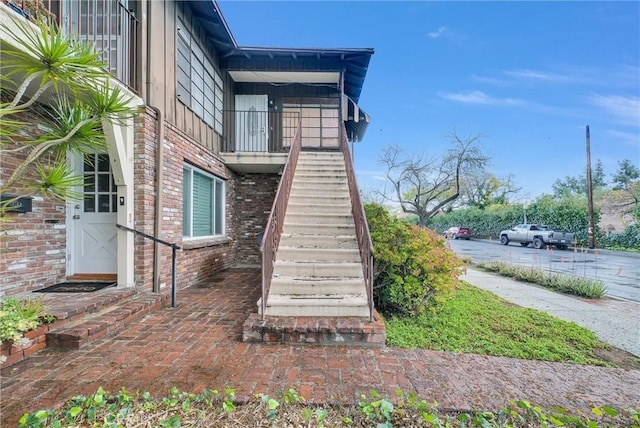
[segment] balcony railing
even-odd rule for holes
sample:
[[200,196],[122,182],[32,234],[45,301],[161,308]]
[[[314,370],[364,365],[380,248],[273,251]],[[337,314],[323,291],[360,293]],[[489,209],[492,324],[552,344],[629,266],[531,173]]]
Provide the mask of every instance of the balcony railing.
[[248,110],[250,111],[226,110],[223,112],[224,128],[224,134],[222,148],[222,152],[269,152],[273,153],[288,152],[292,144],[299,125],[299,112],[264,111]]
[[14,9],[22,11],[26,17],[31,18],[43,17],[50,11],[58,25],[70,34],[77,36],[79,40],[85,41],[94,45],[97,51],[101,53],[107,70],[136,93],[140,90],[136,72],[137,68],[138,31],[140,23],[136,16],[133,8],[134,2],[129,0],[40,0],[40,4],[33,0],[7,0]]

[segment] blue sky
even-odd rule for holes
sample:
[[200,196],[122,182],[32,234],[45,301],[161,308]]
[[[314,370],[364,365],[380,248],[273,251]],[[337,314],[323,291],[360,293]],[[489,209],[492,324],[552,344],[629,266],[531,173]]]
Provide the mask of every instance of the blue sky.
[[629,159],[640,165],[640,2],[478,2],[286,1],[222,1],[218,2],[238,44],[251,46],[375,48],[359,103],[372,119],[364,141],[355,147],[356,170],[361,187],[366,191],[383,186],[384,169],[378,161],[385,147],[396,143],[406,152],[439,157],[448,147],[447,136],[455,129],[461,136],[485,133],[481,148],[493,159],[489,170],[501,178],[512,174],[516,184],[523,188],[522,199],[531,199],[543,193],[552,193],[551,185],[556,179],[585,173],[585,126],[590,125],[592,163],[601,158],[607,175],[616,172],[618,160]]

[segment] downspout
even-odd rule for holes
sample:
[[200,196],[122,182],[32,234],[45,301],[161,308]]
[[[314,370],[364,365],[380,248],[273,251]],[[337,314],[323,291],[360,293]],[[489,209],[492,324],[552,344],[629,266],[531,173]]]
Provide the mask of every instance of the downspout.
[[[159,238],[162,228],[162,218],[163,196],[162,188],[163,178],[164,148],[164,113],[162,109],[148,103],[147,106],[153,110],[156,114],[157,125],[156,126],[156,173],[155,188],[156,192],[155,207],[154,236]],[[161,268],[160,245],[158,242],[154,242],[153,265],[153,292],[160,293],[160,274]],[[151,56],[151,43],[146,43],[147,49],[146,89],[147,101],[151,98],[151,76],[149,63]],[[147,34],[150,34],[150,25],[151,1],[147,1]]]

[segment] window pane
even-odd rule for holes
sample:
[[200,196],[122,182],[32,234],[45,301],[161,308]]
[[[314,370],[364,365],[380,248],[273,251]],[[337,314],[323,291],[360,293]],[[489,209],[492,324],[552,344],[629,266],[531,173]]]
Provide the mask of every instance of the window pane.
[[193,236],[205,236],[213,234],[213,224],[212,220],[213,208],[213,180],[203,175],[193,172]]
[[220,235],[224,234],[224,207],[225,203],[224,192],[224,183],[220,181],[216,181],[215,186],[215,234]]
[[95,212],[95,196],[93,195],[85,195],[84,198],[84,212]]
[[109,156],[104,154],[100,154],[99,156],[98,154],[98,171],[102,171],[105,172],[110,170],[109,160]]
[[117,199],[117,194],[112,194],[112,212],[117,212],[117,206],[118,208]]
[[95,171],[95,160],[94,155],[85,155],[84,158],[84,171]]
[[84,191],[87,192],[95,192],[95,179],[94,175],[85,175],[84,178]]
[[110,183],[111,179],[110,175],[105,174],[102,174],[98,175],[98,191],[101,192],[109,192],[110,190]]
[[191,170],[183,167],[183,236],[191,236]]
[[101,212],[111,212],[110,207],[110,195],[106,194],[108,195],[98,195],[98,211]]

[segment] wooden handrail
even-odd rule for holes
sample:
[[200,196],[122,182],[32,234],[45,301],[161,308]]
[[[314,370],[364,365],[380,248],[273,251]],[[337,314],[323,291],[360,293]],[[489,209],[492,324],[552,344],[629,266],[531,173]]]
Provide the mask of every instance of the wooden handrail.
[[373,310],[374,312],[373,299],[373,246],[364,209],[358,188],[352,160],[348,145],[348,140],[345,127],[342,127],[342,132],[340,148],[344,156],[346,172],[356,232],[356,236],[358,241],[360,252],[364,278],[368,301],[370,321],[374,321]]

